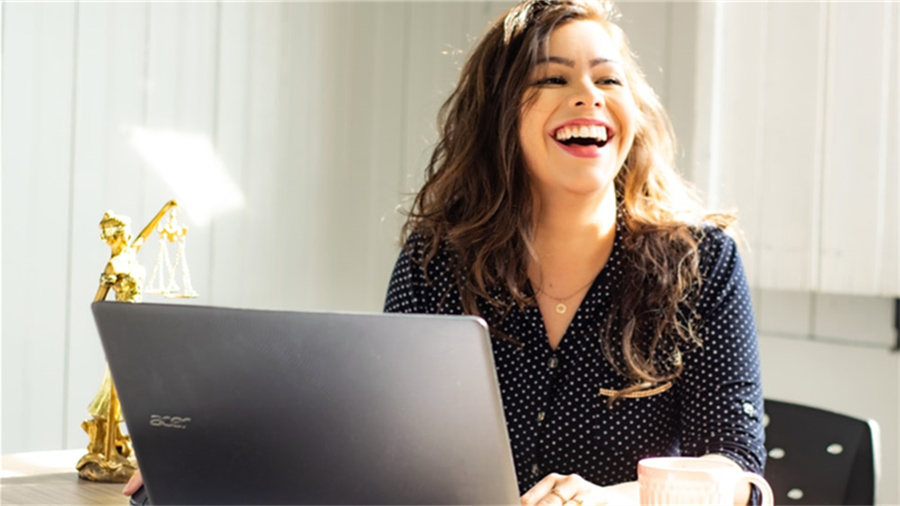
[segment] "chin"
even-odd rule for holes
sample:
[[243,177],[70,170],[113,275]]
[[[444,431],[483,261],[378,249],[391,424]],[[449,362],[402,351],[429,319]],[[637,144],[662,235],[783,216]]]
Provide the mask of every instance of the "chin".
[[614,179],[608,178],[600,178],[589,181],[584,181],[572,185],[567,189],[573,194],[586,197],[593,196],[602,196],[608,193],[614,186]]

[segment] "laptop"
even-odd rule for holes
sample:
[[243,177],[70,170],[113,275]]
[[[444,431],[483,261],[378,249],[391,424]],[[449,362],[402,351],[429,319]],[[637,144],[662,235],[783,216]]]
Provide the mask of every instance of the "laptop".
[[95,302],[92,309],[151,504],[519,504],[519,495],[492,357],[489,333],[483,321],[476,317],[271,311],[169,304]]

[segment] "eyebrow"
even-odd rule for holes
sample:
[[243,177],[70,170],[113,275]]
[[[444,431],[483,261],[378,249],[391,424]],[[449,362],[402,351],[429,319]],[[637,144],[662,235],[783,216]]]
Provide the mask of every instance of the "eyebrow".
[[[535,64],[556,63],[575,68],[575,61],[567,58],[556,56],[551,56],[539,59]],[[606,63],[612,63],[621,65],[621,62],[608,58],[601,57],[590,60],[589,65],[591,67]]]

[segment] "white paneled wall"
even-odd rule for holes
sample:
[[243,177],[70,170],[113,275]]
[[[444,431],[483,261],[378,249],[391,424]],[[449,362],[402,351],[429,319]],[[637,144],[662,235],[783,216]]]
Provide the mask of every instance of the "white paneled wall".
[[694,135],[707,141],[710,154],[699,171],[698,183],[715,206],[738,208],[751,250],[744,257],[751,283],[760,288],[890,297],[900,295],[900,181],[898,92],[900,84],[897,2],[834,2],[730,2],[703,4],[714,43],[700,51],[698,59],[711,61],[712,91],[704,103],[711,116],[710,122],[698,121]]
[[[73,140],[71,134],[74,84],[71,78],[75,59],[72,44],[76,9],[71,5],[4,5],[3,104],[3,224],[3,357],[2,386],[4,447],[7,439],[15,438],[22,448],[36,448],[43,444],[59,444],[65,429],[62,421],[67,375],[66,371],[69,336],[67,304],[72,289],[68,280],[72,218],[68,203],[71,192]],[[10,40],[18,40],[16,52],[5,51]],[[18,79],[7,78],[14,71]],[[21,167],[15,171],[7,170],[11,166]],[[6,118],[17,118],[14,124]]]
[[[495,2],[386,2],[182,3],[4,3],[2,7],[3,215],[3,395],[2,452],[82,447],[87,441],[79,426],[103,376],[104,360],[88,308],[109,250],[99,239],[98,223],[106,209],[129,216],[136,234],[166,200],[179,197],[188,227],[188,260],[198,303],[247,307],[378,311],[396,254],[403,198],[418,185],[430,145],[434,142],[436,110],[454,84],[464,54],[489,21],[509,5]],[[142,135],[169,135],[195,146],[212,146],[220,163],[183,166],[174,183],[141,154],[135,141]],[[239,187],[244,206],[205,220],[199,211],[223,193],[222,179]],[[150,272],[159,246],[152,237],[139,256]],[[156,151],[192,156],[174,145],[155,146]]]
[[[755,250],[757,286],[794,289],[814,288],[818,282],[819,256],[813,253],[819,245],[819,230],[817,220],[821,199],[818,191],[803,191],[821,187],[822,150],[823,118],[827,6],[823,3],[772,3],[766,3],[767,25],[765,45],[766,78],[762,86],[763,108],[771,112],[766,118],[776,116],[794,119],[790,121],[767,120],[759,125],[760,145],[761,197],[753,208],[758,213]],[[784,51],[790,51],[792,58],[779,57]]]
[[[886,186],[888,143],[895,148],[900,138],[888,138],[888,125],[897,121],[896,112],[888,107],[890,91],[900,89],[900,80],[890,74],[890,64],[900,49],[894,42],[893,32],[899,29],[893,15],[896,3],[836,3],[829,4],[828,71],[826,75],[825,130],[824,142],[820,281],[822,290],[832,292],[900,295],[897,271],[898,256],[886,257],[885,244],[897,242],[898,230],[885,230],[885,213],[897,214],[900,203],[900,188]],[[894,276],[885,275],[889,263]],[[891,170],[897,171],[896,160]]]

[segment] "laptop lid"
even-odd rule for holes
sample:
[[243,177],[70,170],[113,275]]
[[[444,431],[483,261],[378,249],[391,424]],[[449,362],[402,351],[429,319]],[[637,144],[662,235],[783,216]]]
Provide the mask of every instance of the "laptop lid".
[[180,305],[97,302],[91,306],[150,499],[153,504],[519,504],[518,491],[487,330],[482,320],[473,317],[268,311]]

